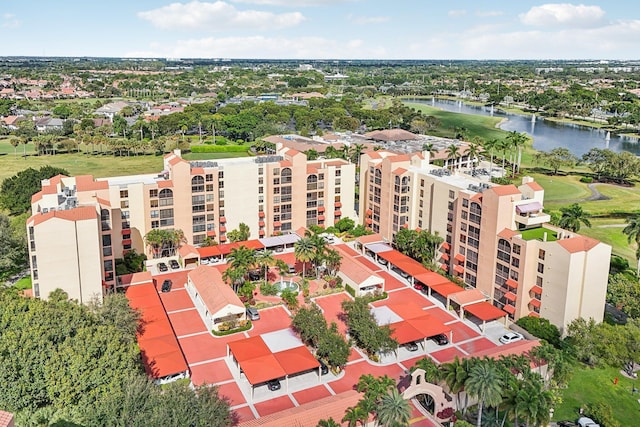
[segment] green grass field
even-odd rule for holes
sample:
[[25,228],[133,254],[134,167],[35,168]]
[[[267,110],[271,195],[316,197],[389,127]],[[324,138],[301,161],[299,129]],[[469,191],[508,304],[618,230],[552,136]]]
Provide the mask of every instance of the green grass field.
[[[574,369],[573,376],[566,389],[561,390],[562,403],[555,408],[553,420],[570,420],[575,421],[578,417],[580,407],[588,403],[604,402],[611,406],[614,416],[619,422],[621,426],[630,426],[637,425],[640,414],[640,405],[638,401],[640,394],[632,394],[632,388],[636,382],[621,375],[618,368],[599,368],[593,369],[581,366]],[[617,376],[619,380],[618,384],[614,386],[614,380]]]
[[30,276],[28,276],[23,278],[16,282],[14,286],[18,289],[20,290],[31,289],[32,287],[32,281]]

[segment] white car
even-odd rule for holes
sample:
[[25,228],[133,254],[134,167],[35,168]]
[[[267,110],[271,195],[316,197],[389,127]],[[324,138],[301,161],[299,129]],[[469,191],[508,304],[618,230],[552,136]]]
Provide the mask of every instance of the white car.
[[578,421],[578,425],[581,427],[599,427],[601,426],[591,419],[587,417],[581,417]]
[[515,332],[510,332],[503,335],[499,338],[499,340],[502,344],[506,344],[522,340],[525,338],[522,334]]

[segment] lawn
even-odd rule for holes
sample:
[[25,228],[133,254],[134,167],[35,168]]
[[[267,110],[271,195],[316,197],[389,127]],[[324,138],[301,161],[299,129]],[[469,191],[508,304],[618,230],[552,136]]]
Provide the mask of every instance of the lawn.
[[557,241],[556,232],[546,228],[542,227],[537,228],[530,229],[528,230],[524,230],[521,232],[523,240],[527,241],[532,240],[538,240],[543,241],[546,233],[546,241]]
[[[566,389],[561,390],[562,403],[555,408],[553,420],[574,420],[578,419],[579,408],[588,403],[604,402],[611,406],[615,417],[619,422],[621,426],[629,426],[636,425],[640,416],[640,405],[638,401],[640,394],[632,394],[632,387],[637,383],[621,375],[618,368],[599,368],[593,369],[578,365],[573,371],[573,376]],[[618,385],[614,384],[615,377],[619,379]]]
[[627,240],[627,236],[622,233],[624,221],[622,218],[591,218],[592,228],[582,227],[579,232],[580,234],[594,238],[612,246],[612,253],[618,255],[627,259],[633,267],[636,261],[635,254],[635,247],[630,245]]
[[[159,155],[146,154],[146,155],[115,157],[111,155],[89,155],[81,153],[46,155],[38,156],[34,154],[33,144],[27,144],[27,157],[22,157],[23,147],[18,147],[18,156],[14,155],[14,148],[5,140],[0,140],[0,182],[16,173],[29,167],[37,169],[45,165],[50,165],[64,168],[72,175],[90,174],[97,178],[115,176],[160,172],[163,167],[163,157]],[[191,160],[216,159],[234,157],[246,157],[246,153],[231,152],[233,153],[188,153],[184,155],[184,159]]]
[[14,287],[20,290],[31,289],[32,287],[32,281],[30,276],[28,276],[21,279],[15,283]]
[[580,177],[571,175],[567,176],[554,176],[537,173],[530,173],[527,171],[522,171],[533,178],[545,189],[545,207],[553,209],[551,206],[557,201],[564,205],[563,201],[568,200],[584,199],[592,195],[586,184],[579,182]]

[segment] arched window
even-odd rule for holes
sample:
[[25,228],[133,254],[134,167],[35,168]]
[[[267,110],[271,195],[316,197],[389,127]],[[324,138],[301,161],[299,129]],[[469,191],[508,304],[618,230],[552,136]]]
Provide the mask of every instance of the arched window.
[[198,175],[199,176],[194,176],[192,179],[192,191],[193,193],[198,192],[203,192],[204,190],[204,179],[203,177]]
[[290,168],[283,168],[281,172],[281,182],[282,184],[291,183],[292,181],[292,172]]
[[511,245],[508,240],[503,239],[499,239],[498,243],[498,247],[497,258],[502,261],[503,261],[508,264],[510,263],[511,259]]
[[479,224],[480,224],[481,216],[481,207],[478,203],[474,202],[472,202],[470,206],[470,211],[469,220],[474,223]]
[[159,205],[162,206],[169,206],[173,205],[173,191],[170,189],[164,189],[160,191],[159,196]]
[[317,184],[318,180],[317,175],[311,175],[307,177],[307,190],[316,190],[317,188]]
[[110,219],[110,213],[108,209],[102,209],[101,212],[101,220],[104,221],[109,221]]

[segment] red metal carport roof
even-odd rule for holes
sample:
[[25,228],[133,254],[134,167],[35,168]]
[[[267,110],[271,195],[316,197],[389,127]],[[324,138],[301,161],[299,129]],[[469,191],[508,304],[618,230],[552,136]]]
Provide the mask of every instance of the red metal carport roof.
[[392,337],[397,340],[400,345],[430,337],[450,331],[449,327],[429,314],[422,315],[423,316],[399,322],[393,323],[388,326],[393,330]]
[[217,246],[212,246],[197,248],[198,253],[199,253],[201,258],[216,257],[222,256],[219,248],[217,247],[220,245],[215,245]]
[[188,370],[187,364],[156,289],[152,282],[131,286],[126,289],[125,294],[129,300],[129,305],[133,308],[140,309],[142,324],[141,332],[137,334],[137,339],[141,352],[145,370],[149,376],[155,379],[183,372]]
[[260,384],[270,380],[285,377],[286,373],[274,355],[270,353],[267,355],[253,358],[242,361],[240,365],[248,381],[253,385]]
[[414,276],[424,273],[428,271],[422,264],[396,250],[389,251],[383,252],[378,253],[378,256],[386,260],[402,270],[409,275]]
[[421,340],[426,337],[422,333],[413,326],[406,321],[399,322],[393,323],[388,326],[393,330],[391,335],[398,343],[400,345],[406,344],[410,342]]
[[240,363],[247,360],[272,354],[265,342],[260,336],[253,337],[228,343],[228,345],[235,359]]
[[414,276],[416,280],[430,287],[436,286],[441,284],[450,283],[450,280],[443,276],[433,271],[428,270],[425,272]]
[[464,310],[470,313],[481,320],[485,321],[489,321],[497,319],[503,317],[507,315],[507,313],[488,302],[478,302],[480,303],[471,304],[464,307]]
[[278,362],[279,362],[281,366],[289,376],[314,369],[319,367],[320,365],[317,359],[311,354],[307,348],[303,346],[296,347],[273,354]]
[[462,292],[464,289],[452,282],[448,281],[445,283],[431,286],[431,289],[435,292],[446,298],[448,296],[455,293]]

